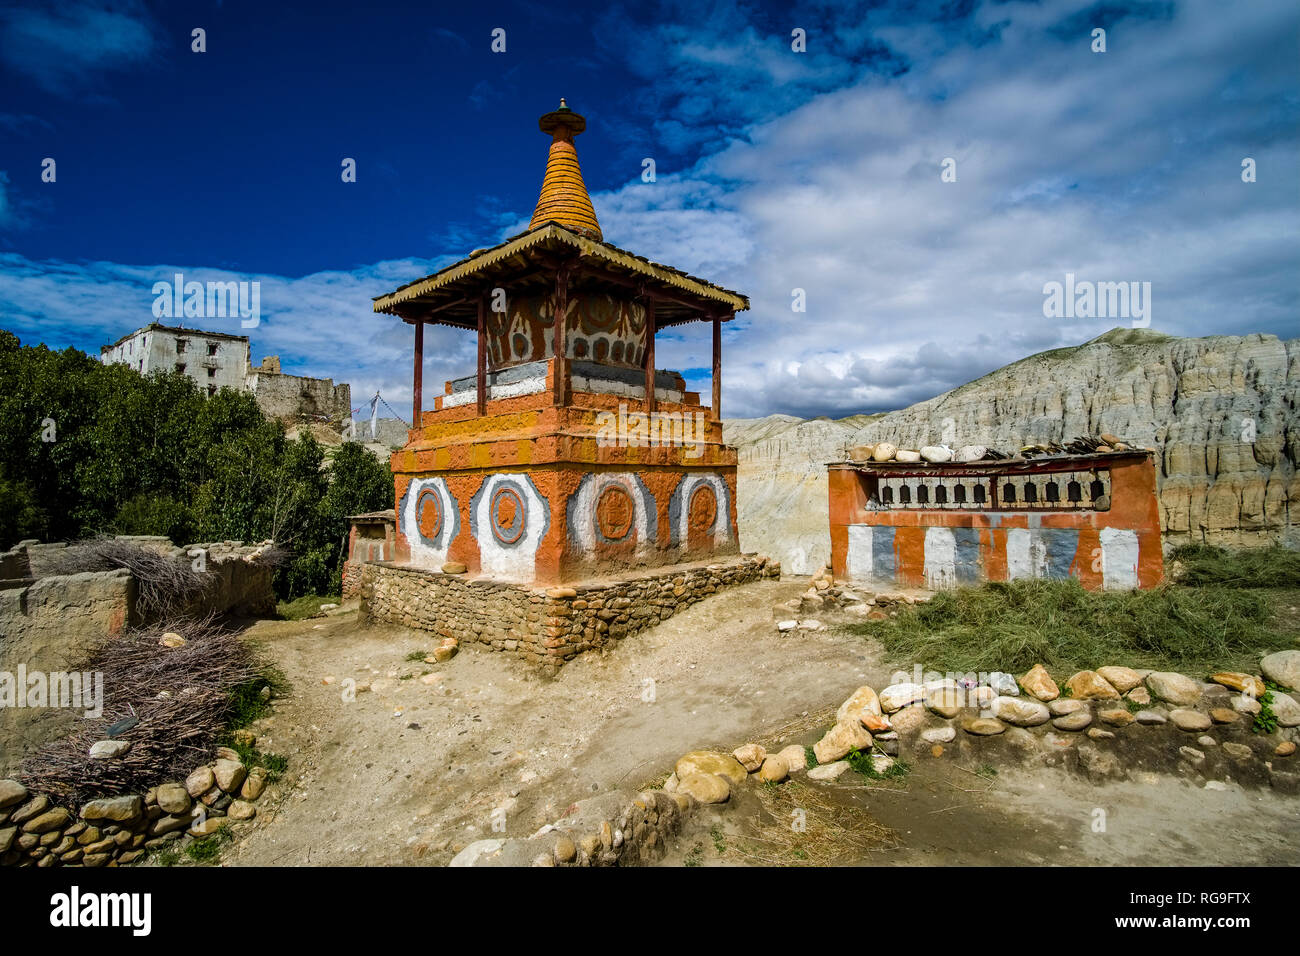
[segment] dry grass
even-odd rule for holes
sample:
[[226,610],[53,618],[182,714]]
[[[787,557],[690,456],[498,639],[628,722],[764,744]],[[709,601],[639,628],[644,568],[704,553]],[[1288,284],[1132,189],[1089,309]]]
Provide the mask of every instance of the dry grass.
[[[832,789],[804,783],[797,778],[791,778],[782,784],[758,787],[756,792],[765,817],[747,833],[730,837],[726,852],[735,852],[749,864],[780,866],[830,866],[862,861],[869,852],[898,847],[901,843],[893,831],[877,822],[864,810],[835,800]],[[801,831],[793,828],[796,811],[802,811],[805,828]]]
[[[137,612],[141,621],[175,621],[195,616],[195,610],[202,607],[204,597],[217,583],[215,575],[193,569],[190,558],[177,552],[168,553],[140,542],[104,536],[70,544],[65,548],[48,552],[41,557],[51,575],[60,575],[120,569],[127,569],[137,582]],[[258,564],[276,567],[286,564],[292,555],[282,547],[272,544],[256,559]]]

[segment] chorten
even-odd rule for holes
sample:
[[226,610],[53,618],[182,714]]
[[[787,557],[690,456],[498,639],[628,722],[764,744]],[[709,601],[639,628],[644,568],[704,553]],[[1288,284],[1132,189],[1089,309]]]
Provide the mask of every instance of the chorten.
[[[745,296],[606,243],[581,173],[574,142],[587,123],[563,102],[539,119],[539,129],[552,137],[540,194],[527,231],[375,299],[373,311],[398,316],[414,329],[412,426],[405,446],[392,455],[396,506],[395,563],[428,570],[464,565],[468,574],[513,582],[556,584],[635,569],[690,562],[738,553],[735,449],[723,444],[721,418],[721,326],[750,305]],[[701,321],[712,328],[712,402],[706,407],[679,374],[655,366],[656,331]],[[476,332],[477,358],[473,374],[446,382],[428,409],[423,386],[423,331],[430,323]]]

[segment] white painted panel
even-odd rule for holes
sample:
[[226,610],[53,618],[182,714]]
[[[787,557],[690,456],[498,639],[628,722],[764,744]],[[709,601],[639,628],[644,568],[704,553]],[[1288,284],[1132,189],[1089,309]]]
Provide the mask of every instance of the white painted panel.
[[[456,522],[457,506],[443,478],[420,478],[412,481],[406,494],[405,505],[399,518],[400,527],[410,546],[411,565],[422,568],[439,569],[447,560],[447,555]],[[417,499],[425,487],[434,489],[438,495],[442,508],[443,522],[438,539],[431,544],[426,544],[419,532],[416,510]]]
[[[535,559],[537,550],[547,527],[546,504],[535,490],[527,476],[522,474],[499,474],[489,476],[478,498],[475,519],[481,569],[484,574],[510,581],[528,582],[535,578]],[[525,508],[525,525],[522,537],[513,545],[504,545],[493,535],[491,513],[492,499],[498,485],[507,481],[521,490]]]
[[1138,567],[1139,549],[1137,533],[1129,529],[1103,528],[1099,534],[1102,553],[1102,566],[1103,588],[1107,590],[1121,590],[1138,588]]
[[956,586],[955,562],[956,558],[956,542],[952,529],[945,527],[931,527],[927,529],[924,544],[924,574],[927,586],[933,591]]
[[630,473],[597,473],[584,480],[577,493],[573,511],[574,525],[571,531],[584,556],[589,557],[595,555],[598,545],[596,506],[602,494],[611,486],[621,487],[633,503],[634,526],[638,555],[648,549],[650,542],[650,523],[652,516],[648,514],[645,499],[635,476]]
[[[487,388],[487,400],[493,400],[539,393],[545,390],[546,382],[544,377],[526,379],[513,383],[492,385]],[[478,395],[475,388],[442,396],[442,409],[474,403]]]
[[873,527],[869,525],[851,525],[847,527],[848,543],[846,559],[847,573],[851,580],[870,581],[872,574],[872,537]]
[[1006,542],[1007,568],[1008,580],[1025,580],[1040,579],[1047,576],[1047,553],[1046,544],[1037,532],[1026,529],[1015,528],[1008,531]]
[[684,476],[677,490],[680,506],[677,516],[677,539],[684,548],[688,542],[689,504],[693,493],[699,485],[706,484],[713,488],[717,505],[717,515],[713,542],[715,547],[722,547],[731,544],[729,497],[729,490],[722,478],[717,473],[691,473]]

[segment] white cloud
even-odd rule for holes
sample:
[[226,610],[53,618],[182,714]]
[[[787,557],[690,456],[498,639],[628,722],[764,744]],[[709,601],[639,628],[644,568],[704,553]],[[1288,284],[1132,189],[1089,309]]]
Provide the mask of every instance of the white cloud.
[[[1073,272],[1081,279],[1153,283],[1152,327],[1181,336],[1264,331],[1296,335],[1297,235],[1295,100],[1276,100],[1294,85],[1295,68],[1278,38],[1295,35],[1296,11],[1280,5],[1234,10],[1230,31],[1221,6],[1199,1],[1181,5],[1173,20],[1124,20],[1110,29],[1110,54],[1090,54],[1086,42],[1044,42],[1044,32],[1085,5],[1002,4],[982,8],[976,20],[1008,19],[999,42],[973,47],[943,43],[932,28],[890,27],[891,46],[919,66],[896,82],[875,76],[818,97],[776,119],[760,124],[680,178],[662,177],[656,188],[632,185],[595,201],[603,222],[611,205],[619,215],[606,237],[633,250],[690,232],[673,264],[695,272],[699,248],[715,251],[706,276],[752,296],[753,310],[726,340],[724,367],[727,414],[848,412],[900,407],[1040,349],[1083,341],[1126,321],[1044,319],[1042,286]],[[683,368],[706,366],[707,337],[660,351]],[[687,222],[691,194],[710,195],[709,184],[726,184],[704,222]],[[1241,156],[1251,154],[1270,177],[1247,185],[1239,177]],[[940,182],[940,163],[949,155],[957,160],[958,182]],[[790,311],[793,288],[806,290],[808,312]],[[719,249],[742,254],[729,262]]]

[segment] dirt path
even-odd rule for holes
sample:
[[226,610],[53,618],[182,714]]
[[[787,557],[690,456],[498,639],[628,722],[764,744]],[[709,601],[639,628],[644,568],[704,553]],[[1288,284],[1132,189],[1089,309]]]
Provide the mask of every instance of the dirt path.
[[[866,781],[850,772],[833,783],[783,785],[779,801],[747,799],[728,809],[698,814],[663,864],[719,866],[771,863],[780,865],[1009,866],[1259,866],[1300,865],[1300,799],[1233,785],[1224,791],[1205,790],[1191,782],[1167,775],[1139,774],[1134,780],[1097,786],[1059,769],[1003,770],[991,777],[978,777],[945,760],[922,760],[900,781]],[[829,835],[809,829],[807,838],[792,836],[790,811],[796,808],[832,827]]]
[[[807,586],[797,581],[753,583],[703,602],[650,631],[627,638],[605,655],[590,654],[569,663],[555,679],[542,679],[513,658],[470,645],[446,665],[406,660],[436,643],[423,631],[360,626],[355,611],[304,622],[259,622],[248,633],[294,685],[260,729],[262,749],[290,757],[289,771],[264,800],[255,826],[223,854],[224,863],[240,865],[439,865],[472,840],[493,836],[494,810],[509,836],[529,835],[582,797],[620,787],[631,789],[663,778],[681,752],[704,747],[732,748],[745,741],[804,742],[843,699],[863,682],[882,687],[890,675],[860,638],[829,632],[777,635],[770,607]],[[1253,791],[1205,792],[1171,779],[1098,788],[1054,770],[1000,777],[992,784],[937,764],[906,779],[907,796],[837,786],[845,811],[878,821],[896,834],[902,846],[871,857],[870,863],[1226,862],[1222,849],[1276,863],[1300,863],[1300,801]],[[1114,800],[1111,828],[1101,839],[1084,838],[1092,809],[1102,800]],[[718,819],[737,833],[771,825],[757,806]],[[988,793],[962,793],[941,777],[962,776]],[[370,689],[343,700],[348,678]],[[745,862],[715,853],[712,862]],[[1216,836],[1200,841],[1198,828]]]
[[[278,808],[262,812],[259,826],[225,855],[228,862],[244,864],[374,864],[445,863],[468,841],[492,835],[492,812],[504,807],[508,835],[526,835],[556,818],[571,802],[598,791],[636,786],[666,774],[680,753],[700,747],[731,746],[756,728],[772,728],[836,705],[857,686],[887,676],[871,666],[861,639],[821,632],[779,637],[772,624],[771,605],[803,590],[799,582],[758,582],[696,605],[649,632],[629,637],[607,655],[585,654],[548,681],[504,654],[468,645],[447,665],[407,662],[412,651],[431,651],[435,643],[424,631],[358,626],[355,612],[308,622],[259,622],[248,633],[294,684],[291,697],[281,701],[263,729],[261,749],[288,755],[291,768],[276,789],[289,795]],[[376,688],[343,702],[342,681],[349,678]],[[430,686],[419,679],[427,671],[438,679]]]

